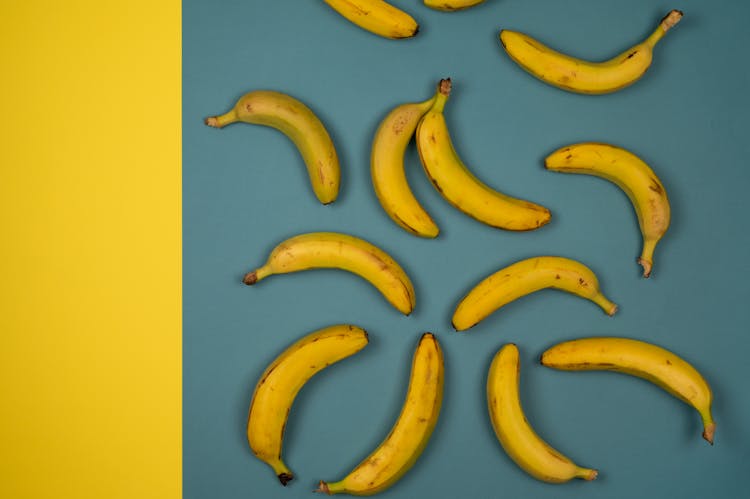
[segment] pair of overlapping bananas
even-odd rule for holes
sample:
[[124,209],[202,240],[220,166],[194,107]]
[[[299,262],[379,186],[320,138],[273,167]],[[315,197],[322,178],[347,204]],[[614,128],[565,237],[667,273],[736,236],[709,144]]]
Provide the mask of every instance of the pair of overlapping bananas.
[[[283,439],[288,416],[297,393],[311,377],[325,367],[356,353],[368,344],[368,332],[354,325],[335,325],[313,332],[291,345],[267,367],[256,386],[249,411],[247,426],[248,442],[255,455],[270,466],[282,484],[286,485],[294,476],[282,458]],[[372,495],[390,487],[412,467],[426,446],[438,420],[442,402],[444,378],[443,355],[436,337],[429,332],[421,337],[414,354],[407,393],[400,415],[385,440],[366,458],[341,480],[334,482],[320,481],[318,491],[330,494]],[[626,373],[652,381],[696,409],[703,420],[705,439],[713,443],[715,425],[711,413],[712,394],[709,385],[695,368],[671,352],[652,344],[625,338],[600,337],[579,339],[559,344],[546,351],[541,358],[542,365],[563,370],[608,370]],[[546,443],[532,428],[523,412],[519,394],[519,354],[515,344],[506,344],[495,356],[490,367],[487,382],[487,401],[491,422],[501,445],[512,459],[529,474],[541,480],[557,483],[579,478],[591,480],[597,477],[597,471],[579,466]]]

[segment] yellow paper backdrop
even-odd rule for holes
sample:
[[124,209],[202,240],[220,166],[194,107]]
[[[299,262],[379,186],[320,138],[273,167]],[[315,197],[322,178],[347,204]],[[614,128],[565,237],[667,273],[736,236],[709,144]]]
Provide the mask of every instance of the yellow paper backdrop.
[[181,351],[180,138],[181,76],[180,1],[4,1],[0,10],[0,48],[2,67],[0,82],[0,270],[0,498],[177,499],[181,494]]

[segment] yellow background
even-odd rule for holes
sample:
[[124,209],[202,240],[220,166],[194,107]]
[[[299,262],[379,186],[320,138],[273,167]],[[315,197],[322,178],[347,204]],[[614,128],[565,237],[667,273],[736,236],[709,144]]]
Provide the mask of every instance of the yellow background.
[[181,328],[180,133],[181,124],[180,1],[4,1],[0,10],[0,47],[3,65],[0,86],[0,222],[2,226],[0,308],[0,498],[40,498],[176,498],[181,496]]

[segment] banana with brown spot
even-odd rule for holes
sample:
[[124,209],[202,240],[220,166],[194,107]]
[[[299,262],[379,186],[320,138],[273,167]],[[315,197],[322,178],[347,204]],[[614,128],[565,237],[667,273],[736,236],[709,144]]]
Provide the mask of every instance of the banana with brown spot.
[[463,331],[472,327],[501,307],[519,298],[542,289],[551,288],[568,292],[589,300],[597,304],[609,315],[613,315],[618,307],[601,293],[597,277],[588,267],[574,260],[556,256],[539,256],[517,262],[494,273],[480,282],[459,302],[452,319],[453,327],[458,331]]
[[372,495],[383,491],[395,484],[414,464],[425,448],[437,422],[442,404],[444,377],[444,364],[442,351],[436,337],[430,333],[425,333],[421,338],[414,353],[409,384],[405,401],[398,419],[388,435],[381,445],[344,478],[336,482],[320,482],[318,491],[330,494]]
[[691,364],[668,350],[653,344],[638,340],[616,337],[590,337],[559,343],[543,353],[540,360],[542,365],[555,369],[573,371],[602,370],[624,373],[645,379],[655,384],[692,407],[700,414],[704,427],[703,438],[713,445],[716,424],[711,414],[712,392],[706,380]]
[[331,232],[317,232],[298,235],[284,241],[273,249],[264,265],[246,274],[243,281],[246,285],[253,285],[272,274],[282,274],[312,269],[335,268],[348,271],[360,276],[369,282],[397,309],[406,315],[411,313],[415,305],[414,287],[410,279],[400,265],[389,255],[381,249],[362,239],[346,234]]
[[334,145],[324,125],[311,109],[294,97],[276,91],[258,90],[246,94],[238,100],[233,109],[222,115],[205,118],[205,124],[212,127],[221,128],[232,123],[239,122],[269,126],[282,132],[293,142],[299,151],[306,166],[313,191],[322,204],[332,203],[337,198],[340,184],[340,168],[338,156]]
[[342,16],[354,24],[372,33],[386,38],[397,39],[409,38],[415,36],[419,30],[418,23],[409,14],[382,0],[323,0],[327,4]]
[[563,147],[549,155],[545,160],[545,166],[548,170],[566,173],[579,173],[597,176],[613,182],[625,192],[635,209],[643,239],[642,255],[636,260],[643,268],[643,277],[649,277],[652,271],[655,247],[669,227],[671,215],[670,205],[665,189],[660,180],[650,167],[633,153],[619,147],[603,143],[587,142]]

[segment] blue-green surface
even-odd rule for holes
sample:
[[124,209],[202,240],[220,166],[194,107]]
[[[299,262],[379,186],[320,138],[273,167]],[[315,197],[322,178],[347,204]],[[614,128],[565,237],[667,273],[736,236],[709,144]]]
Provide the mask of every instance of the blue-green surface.
[[[340,479],[381,441],[397,417],[405,393],[412,351],[422,331],[435,331],[445,351],[446,381],[443,410],[432,440],[413,469],[382,497],[397,498],[582,498],[749,497],[744,485],[750,461],[750,362],[748,224],[750,74],[748,67],[750,1],[489,0],[482,6],[460,13],[436,13],[415,0],[394,2],[420,21],[420,35],[404,42],[381,39],[348,23],[319,0],[215,1],[184,0],[184,498],[310,497],[318,480]],[[438,240],[420,240],[397,227],[380,208],[369,181],[369,149],[378,122],[396,104],[428,98],[440,77],[452,76],[455,88],[445,113],[458,152],[479,177],[499,190],[549,206],[553,222],[534,233],[507,233],[474,222],[445,203],[424,177],[413,146],[406,157],[412,189],[443,230]],[[284,490],[268,467],[253,457],[245,441],[245,420],[253,388],[265,366],[298,337],[321,327],[346,321],[368,329],[372,343],[359,354],[319,373],[300,393],[288,423],[284,456],[298,477]],[[583,335],[619,335],[656,342],[692,362],[706,377],[715,393],[716,446],[703,442],[699,417],[691,408],[645,381],[617,374],[556,372],[537,365],[538,354],[553,343]],[[240,283],[243,273],[263,263],[270,249],[290,235],[317,230],[341,231],[364,237],[394,255],[415,282],[417,305],[413,316],[403,317],[363,280],[339,271],[318,271],[273,277],[250,289]],[[654,64],[642,80],[624,91],[599,97],[570,94],[533,79],[506,57],[496,37],[500,28],[523,30],[552,46],[582,58],[606,59],[644,38],[671,7],[685,10],[685,18],[657,47]],[[603,179],[546,172],[541,162],[548,153],[568,143],[591,140],[610,142],[631,150],[648,162],[662,179],[672,202],[673,224],[657,250],[654,276],[644,281],[635,262],[641,242],[635,215],[624,193]],[[600,469],[598,481],[550,485],[529,477],[505,456],[489,425],[484,392],[487,367],[498,348],[510,340],[520,346],[522,400],[530,422],[546,440],[579,463]],[[505,307],[466,334],[453,333],[449,320],[456,302],[482,277],[516,260],[542,253],[578,258],[598,274],[604,291],[621,309],[612,319],[591,303],[556,291],[540,292]],[[292,143],[276,130],[238,123],[220,131],[204,127],[202,118],[228,110],[243,93],[256,89],[277,89],[303,100],[323,119],[337,146],[344,172],[341,193],[334,205],[321,206],[312,194],[302,162]]]

